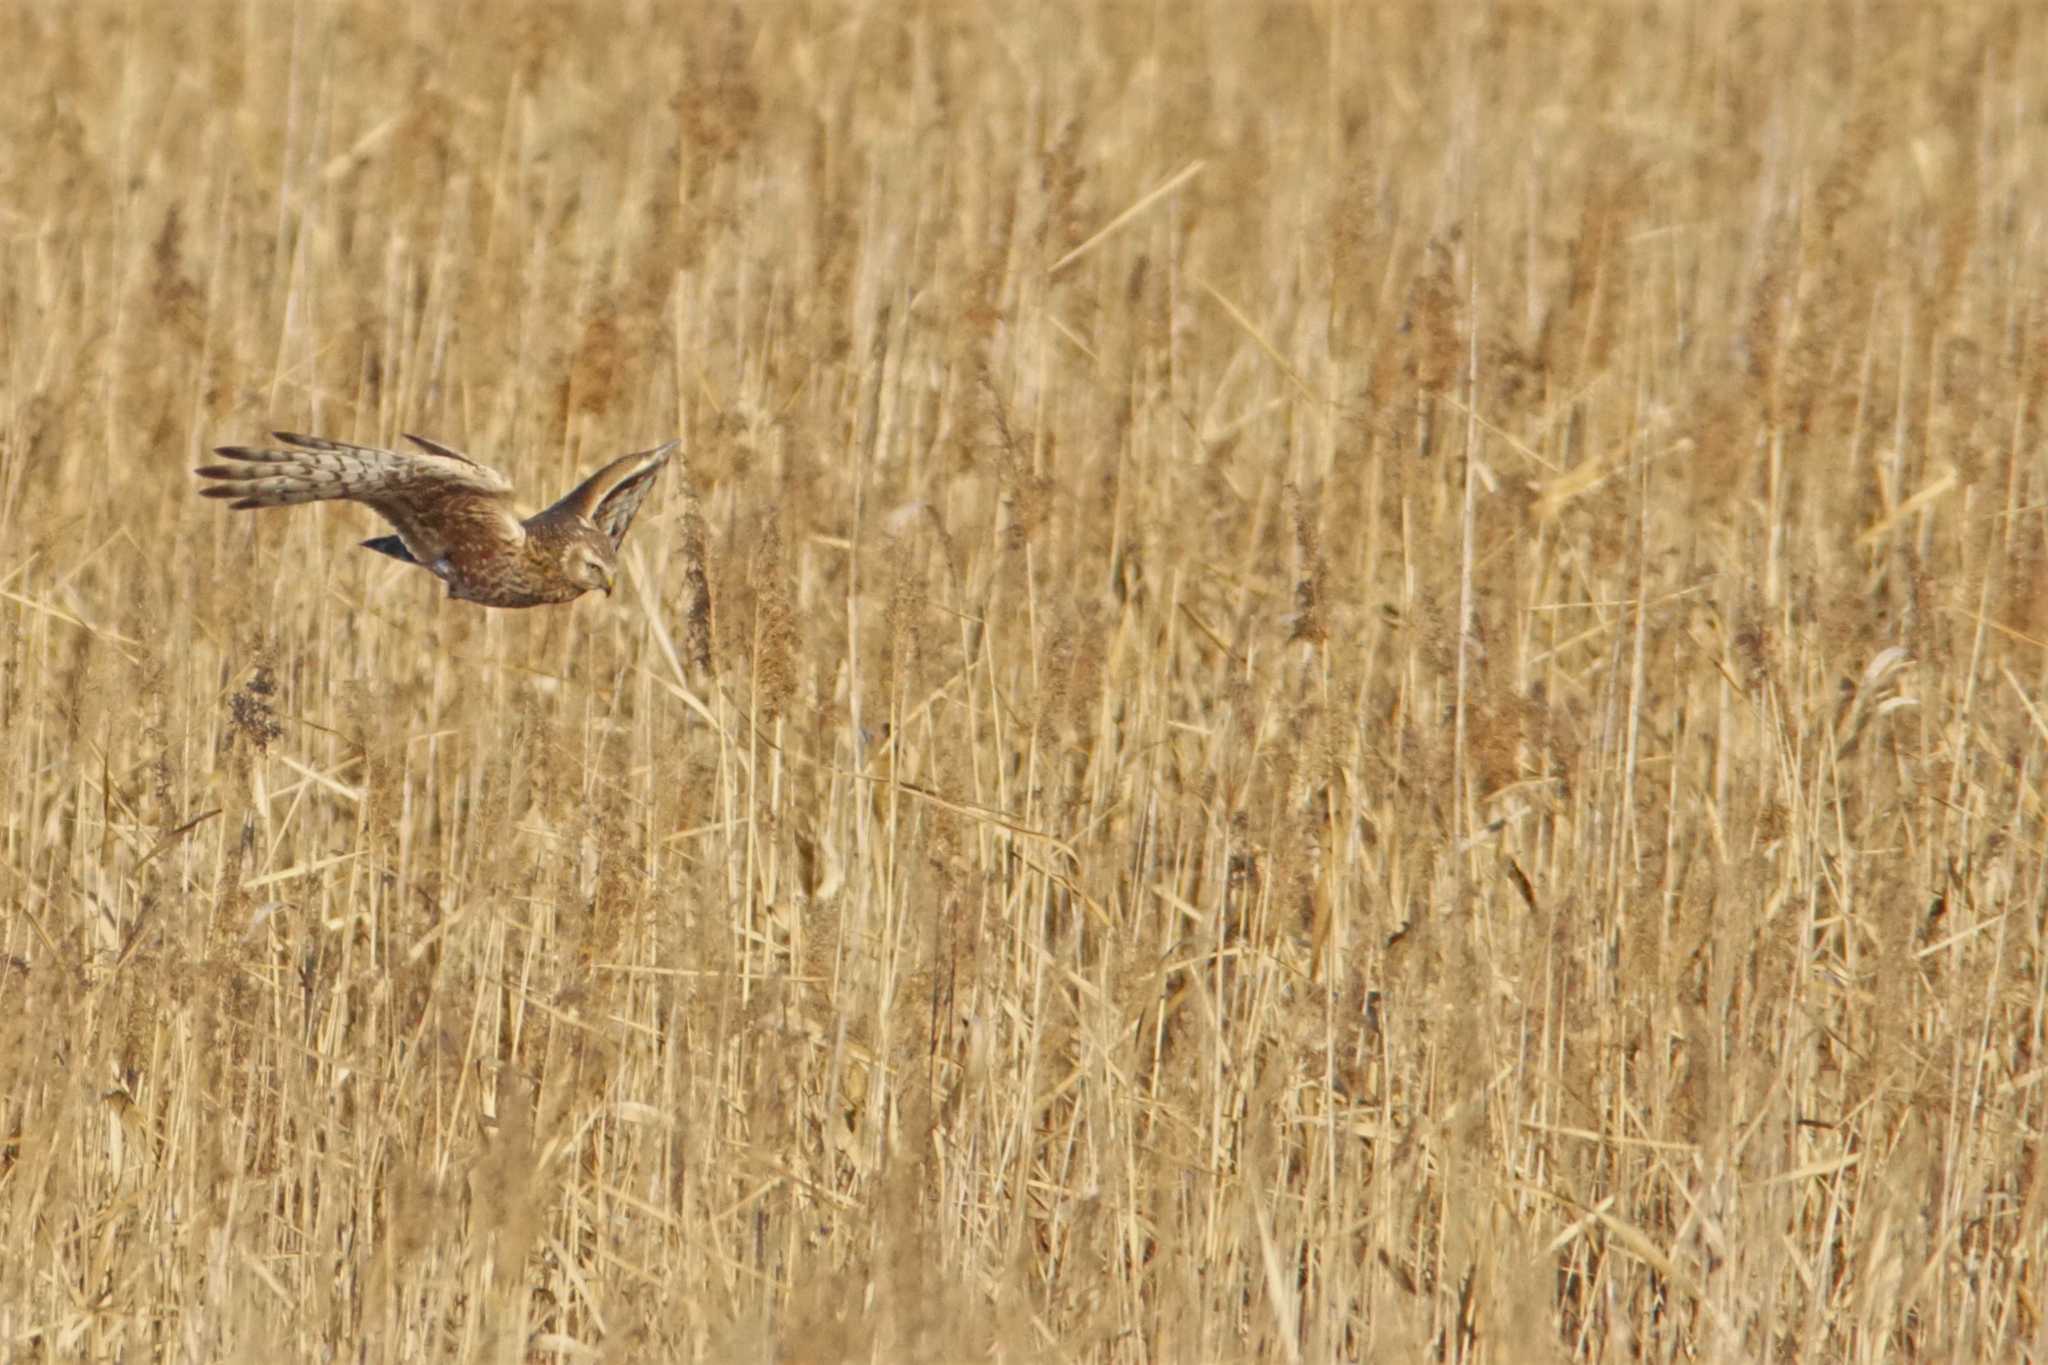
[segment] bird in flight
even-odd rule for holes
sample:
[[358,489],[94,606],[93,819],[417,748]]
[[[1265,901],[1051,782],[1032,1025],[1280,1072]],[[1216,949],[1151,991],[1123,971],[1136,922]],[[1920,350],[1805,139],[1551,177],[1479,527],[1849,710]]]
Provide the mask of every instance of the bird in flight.
[[232,498],[237,510],[349,499],[366,504],[389,521],[397,533],[361,542],[365,547],[426,568],[447,583],[449,597],[490,607],[515,608],[568,602],[592,589],[613,591],[619,547],[643,499],[679,441],[621,457],[604,466],[551,506],[522,520],[512,507],[510,482],[501,474],[438,442],[407,434],[421,452],[395,451],[276,431],[275,438],[287,448],[222,446],[215,453],[237,463],[197,468],[195,473],[214,482],[201,489],[203,497]]

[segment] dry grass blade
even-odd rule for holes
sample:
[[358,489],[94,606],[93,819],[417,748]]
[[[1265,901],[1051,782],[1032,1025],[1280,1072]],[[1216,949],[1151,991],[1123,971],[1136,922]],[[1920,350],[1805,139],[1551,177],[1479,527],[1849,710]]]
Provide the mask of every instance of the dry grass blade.
[[1203,170],[1205,163],[1196,159],[1132,204],[1088,238],[1055,261],[1047,270],[1048,276],[1057,274],[1089,253],[1157,202],[1189,182]]

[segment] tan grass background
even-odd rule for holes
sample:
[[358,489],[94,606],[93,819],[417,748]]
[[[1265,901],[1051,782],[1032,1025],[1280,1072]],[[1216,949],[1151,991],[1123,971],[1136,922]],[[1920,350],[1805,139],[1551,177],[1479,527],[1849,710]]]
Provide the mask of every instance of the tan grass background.
[[[2048,16],[2031,4],[776,4],[741,7],[85,3],[0,10],[0,19],[0,1208],[0,1357],[16,1361],[2014,1360],[2043,1350],[2048,471],[2043,455]],[[381,442],[413,429],[472,448],[541,499],[609,455],[679,434],[686,448],[634,528],[617,597],[490,615],[352,543],[380,528],[356,506],[237,515],[191,496],[205,448],[276,426]]]

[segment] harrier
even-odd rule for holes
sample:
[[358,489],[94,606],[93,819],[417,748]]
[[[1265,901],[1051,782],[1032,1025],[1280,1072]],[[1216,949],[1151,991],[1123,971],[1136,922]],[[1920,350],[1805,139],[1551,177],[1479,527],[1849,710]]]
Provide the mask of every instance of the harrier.
[[216,453],[238,463],[197,468],[196,474],[216,482],[201,489],[203,496],[234,499],[234,509],[262,508],[328,500],[352,500],[366,504],[388,520],[398,533],[361,542],[365,547],[426,568],[447,583],[450,597],[491,607],[514,608],[569,602],[589,590],[613,591],[618,548],[649,488],[679,441],[611,461],[550,507],[522,520],[512,508],[510,483],[503,475],[440,443],[409,434],[405,437],[424,453],[400,452],[276,431],[275,438],[291,449],[221,446]]

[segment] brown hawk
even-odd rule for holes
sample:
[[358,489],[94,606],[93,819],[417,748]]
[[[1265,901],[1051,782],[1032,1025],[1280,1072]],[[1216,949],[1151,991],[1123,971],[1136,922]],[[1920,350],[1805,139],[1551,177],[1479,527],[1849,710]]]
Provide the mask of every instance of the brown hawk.
[[521,520],[510,503],[511,485],[503,475],[438,442],[407,434],[423,453],[401,452],[276,431],[275,438],[291,449],[223,446],[215,453],[239,463],[198,468],[195,473],[217,482],[201,489],[203,496],[233,499],[238,510],[330,500],[354,500],[368,505],[391,523],[398,533],[361,542],[365,547],[427,568],[447,583],[450,597],[492,607],[524,607],[567,602],[592,589],[613,590],[619,545],[656,476],[679,441],[611,461],[547,509]]

